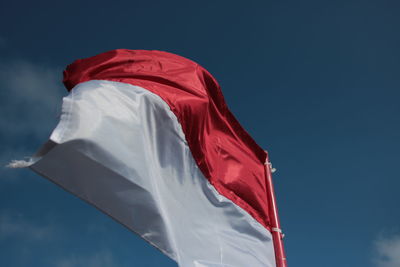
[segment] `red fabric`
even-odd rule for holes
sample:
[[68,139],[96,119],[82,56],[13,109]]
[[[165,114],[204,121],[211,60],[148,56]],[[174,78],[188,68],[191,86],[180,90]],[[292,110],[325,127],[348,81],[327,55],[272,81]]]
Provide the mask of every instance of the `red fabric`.
[[266,187],[264,163],[267,155],[255,142],[241,126],[228,109],[217,81],[203,68],[194,62],[182,57],[169,53],[158,51],[132,50],[119,49],[107,52],[85,59],[77,60],[64,71],[64,84],[69,91],[79,83],[91,80],[104,80],[122,82],[142,87],[161,97],[169,106],[180,122],[193,156],[203,174],[216,189],[220,193],[245,210],[266,228],[270,229],[269,206]]

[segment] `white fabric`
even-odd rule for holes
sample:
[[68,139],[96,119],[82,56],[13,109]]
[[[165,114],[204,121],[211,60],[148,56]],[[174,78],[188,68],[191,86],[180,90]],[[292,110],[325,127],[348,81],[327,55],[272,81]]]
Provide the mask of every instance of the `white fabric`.
[[142,88],[122,83],[103,81],[90,81],[77,85],[63,101],[62,114],[60,122],[52,134],[49,141],[36,156],[40,158],[30,168],[74,194],[95,206],[141,236],[177,262],[180,267],[273,267],[275,263],[271,234],[246,212],[226,198],[217,193],[198,168],[193,158],[180,125],[166,103],[159,97]]

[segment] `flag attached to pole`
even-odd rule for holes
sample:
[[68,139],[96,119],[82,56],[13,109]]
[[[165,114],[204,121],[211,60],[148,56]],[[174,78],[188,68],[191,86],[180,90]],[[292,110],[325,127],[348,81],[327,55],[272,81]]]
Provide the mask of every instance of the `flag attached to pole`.
[[183,267],[250,267],[283,266],[278,263],[282,255],[276,253],[276,242],[270,233],[279,230],[273,210],[275,205],[266,170],[267,154],[261,149],[241,126],[228,109],[217,81],[202,66],[182,57],[161,51],[128,50],[118,49],[89,58],[75,61],[64,72],[64,83],[70,94],[63,99],[61,120],[45,146],[38,152],[30,168],[77,196],[93,205],[145,239]]

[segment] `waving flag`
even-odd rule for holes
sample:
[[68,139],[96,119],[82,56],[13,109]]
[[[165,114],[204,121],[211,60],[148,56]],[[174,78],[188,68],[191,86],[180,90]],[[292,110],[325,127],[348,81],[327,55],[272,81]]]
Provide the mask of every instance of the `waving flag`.
[[166,52],[119,49],[76,61],[64,71],[64,84],[70,92],[63,100],[61,120],[45,146],[38,152],[30,168],[77,196],[93,205],[142,237],[184,267],[249,267],[284,266],[283,252],[271,181],[267,155],[244,130],[228,109],[217,81],[203,68],[190,60]]

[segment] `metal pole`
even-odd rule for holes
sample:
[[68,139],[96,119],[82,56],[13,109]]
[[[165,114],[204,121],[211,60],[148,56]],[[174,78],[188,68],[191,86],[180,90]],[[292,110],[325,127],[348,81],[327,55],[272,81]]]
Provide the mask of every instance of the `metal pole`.
[[267,153],[265,165],[266,181],[266,185],[269,203],[269,207],[270,213],[269,212],[271,223],[271,231],[273,239],[274,251],[275,251],[276,267],[287,267],[287,263],[283,243],[283,236],[284,236],[280,227],[280,223],[278,215],[276,200],[273,186],[272,177],[271,163],[269,161],[268,153]]

